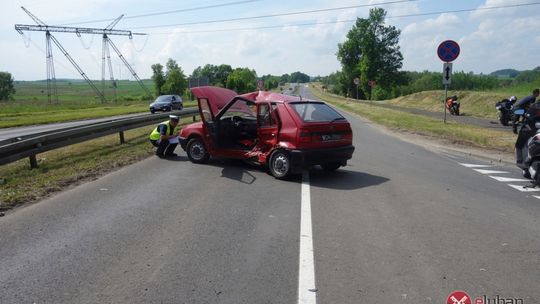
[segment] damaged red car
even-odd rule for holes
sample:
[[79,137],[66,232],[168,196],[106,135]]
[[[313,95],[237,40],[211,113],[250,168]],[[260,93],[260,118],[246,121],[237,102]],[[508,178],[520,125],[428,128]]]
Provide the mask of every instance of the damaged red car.
[[192,88],[192,92],[197,98],[201,121],[185,126],[180,133],[180,143],[190,160],[195,163],[203,163],[208,161],[210,157],[220,157],[240,159],[266,166],[274,177],[282,179],[292,174],[301,173],[302,169],[314,165],[319,165],[326,170],[333,171],[346,164],[347,160],[351,158],[354,151],[352,143],[353,134],[349,123],[341,114],[323,102],[303,99],[298,97],[262,91],[239,95],[234,91],[222,88],[208,86]]

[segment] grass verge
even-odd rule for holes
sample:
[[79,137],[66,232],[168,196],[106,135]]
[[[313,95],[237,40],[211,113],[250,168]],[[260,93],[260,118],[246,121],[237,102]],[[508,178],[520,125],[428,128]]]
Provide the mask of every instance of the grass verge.
[[[149,112],[148,104],[141,104],[125,105],[119,104],[88,107],[81,106],[77,107],[73,107],[68,105],[50,105],[44,108],[40,106],[33,106],[29,104],[23,105],[4,102],[0,104],[3,110],[0,114],[0,128],[32,125],[54,123],[70,121],[108,117],[136,113],[142,113]],[[191,107],[196,105],[194,101],[184,102],[184,107]],[[17,111],[12,110],[17,109]]]
[[[127,165],[132,164],[153,155],[154,150],[148,139],[148,135],[155,126],[148,126],[124,132],[126,144],[120,145],[118,133],[67,147],[46,152],[38,155],[39,168],[30,170],[28,158],[9,164],[0,167],[0,211],[8,210],[18,205],[43,199],[52,193],[60,191],[69,186],[96,179],[105,174]],[[191,122],[191,118],[182,119],[183,124]]]
[[481,148],[486,148],[504,152],[512,152],[515,140],[515,136],[506,132],[491,130],[485,128],[452,122],[445,124],[441,121],[428,117],[380,107],[361,102],[354,102],[349,100],[324,93],[319,90],[315,87],[311,86],[311,91],[315,96],[336,106],[342,109],[362,116],[376,123],[398,130],[406,131],[411,133],[444,139],[457,144],[470,145]]

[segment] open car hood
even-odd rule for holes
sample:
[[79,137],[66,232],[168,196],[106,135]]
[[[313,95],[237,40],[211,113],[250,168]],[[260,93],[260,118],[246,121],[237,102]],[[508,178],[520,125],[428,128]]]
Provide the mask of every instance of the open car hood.
[[216,116],[232,99],[238,95],[235,91],[223,88],[211,86],[202,86],[200,87],[195,87],[191,89],[192,93],[198,98],[204,98],[208,99],[208,102],[214,116]]

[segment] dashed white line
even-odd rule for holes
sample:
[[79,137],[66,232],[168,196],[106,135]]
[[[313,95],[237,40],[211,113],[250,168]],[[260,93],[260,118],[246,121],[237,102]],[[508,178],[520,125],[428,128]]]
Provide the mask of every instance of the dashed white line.
[[491,165],[483,165],[473,164],[463,163],[459,163],[460,165],[470,168],[485,168],[494,167]]
[[530,180],[517,178],[512,178],[497,176],[489,176],[489,177],[501,182],[530,182]]
[[504,171],[492,170],[476,169],[472,169],[482,174],[507,174],[511,172]]
[[525,187],[522,185],[517,185],[509,184],[507,185],[513,188],[522,192],[539,192],[540,190],[539,188],[531,188]]
[[315,278],[314,257],[312,233],[312,223],[311,208],[310,195],[309,172],[304,170],[302,178],[301,195],[301,215],[299,263],[298,290],[298,303],[307,304],[316,304],[316,295],[317,289],[315,285]]

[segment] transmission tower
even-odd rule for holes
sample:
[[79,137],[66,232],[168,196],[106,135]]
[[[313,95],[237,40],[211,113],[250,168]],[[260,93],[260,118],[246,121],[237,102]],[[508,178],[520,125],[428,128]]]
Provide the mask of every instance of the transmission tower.
[[[87,82],[101,100],[105,103],[105,89],[106,59],[108,63],[110,77],[114,91],[114,99],[116,99],[116,83],[114,79],[109,47],[109,44],[149,97],[151,93],[109,37],[111,35],[128,36],[130,40],[135,35],[147,35],[143,33],[133,33],[127,30],[116,30],[112,28],[119,22],[123,15],[116,19],[104,29],[57,26],[50,26],[46,24],[22,6],[21,8],[35,21],[36,25],[31,25],[15,24],[15,30],[21,34],[25,31],[38,31],[45,32],[46,40],[46,55],[47,79],[48,101],[52,102],[53,97],[57,103],[58,99],[54,66],[54,62],[51,42],[55,44],[58,48]],[[102,35],[103,40],[102,51],[102,90],[100,91],[92,81],[87,76],[82,69],[69,54],[56,38],[50,32],[73,33],[79,37],[83,34],[97,34]]]

